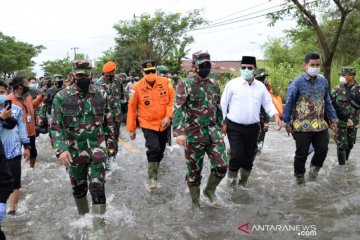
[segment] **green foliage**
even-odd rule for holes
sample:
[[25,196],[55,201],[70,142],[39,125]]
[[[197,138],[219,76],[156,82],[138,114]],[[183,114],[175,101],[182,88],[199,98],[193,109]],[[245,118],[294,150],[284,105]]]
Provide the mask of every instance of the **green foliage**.
[[13,75],[17,71],[24,70],[34,65],[34,62],[32,62],[32,58],[38,55],[45,48],[41,45],[37,46],[32,45],[24,42],[18,41],[13,37],[7,36],[0,32],[0,72],[4,77]]
[[195,40],[192,37],[187,35],[188,31],[206,22],[200,15],[201,10],[194,10],[188,13],[184,16],[179,13],[166,13],[158,9],[152,18],[147,14],[142,14],[139,18],[135,18],[131,21],[121,21],[114,26],[118,34],[116,38],[115,59],[121,72],[140,72],[140,65],[142,60],[149,59],[157,60],[158,65],[167,65],[173,71],[179,71],[181,63],[181,58],[185,56],[187,46]]
[[62,59],[58,59],[51,61],[49,60],[42,63],[41,66],[44,72],[48,72],[51,75],[58,74],[62,74],[65,78],[72,70],[72,63],[70,59],[71,58],[66,58]]

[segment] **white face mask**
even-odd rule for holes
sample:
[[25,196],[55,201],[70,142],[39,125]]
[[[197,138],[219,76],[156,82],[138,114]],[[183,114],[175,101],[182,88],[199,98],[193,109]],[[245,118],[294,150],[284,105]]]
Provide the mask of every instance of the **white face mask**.
[[318,68],[314,67],[310,67],[307,69],[307,73],[311,76],[313,77],[318,75],[320,72],[320,67]]
[[342,76],[341,76],[339,80],[340,84],[345,84],[346,82],[346,78]]

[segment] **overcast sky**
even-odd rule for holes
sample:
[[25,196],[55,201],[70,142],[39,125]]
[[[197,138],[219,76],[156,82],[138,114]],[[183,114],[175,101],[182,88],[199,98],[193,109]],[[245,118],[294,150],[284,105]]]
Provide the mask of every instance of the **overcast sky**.
[[114,39],[116,32],[113,26],[120,20],[131,20],[134,15],[138,16],[145,12],[152,14],[157,9],[161,9],[167,12],[178,12],[185,13],[194,9],[204,9],[203,16],[212,23],[218,22],[229,23],[234,21],[238,22],[218,27],[192,32],[195,42],[189,46],[190,52],[201,50],[207,50],[211,55],[212,60],[240,60],[242,55],[252,55],[258,58],[263,58],[261,46],[271,37],[279,37],[284,35],[282,31],[295,26],[293,21],[287,20],[278,23],[273,27],[267,27],[269,21],[264,17],[256,17],[281,8],[277,5],[284,3],[284,0],[247,0],[222,0],[218,1],[204,0],[153,0],[149,1],[141,0],[126,1],[122,0],[63,0],[59,1],[47,0],[0,0],[0,31],[6,35],[13,36],[18,40],[24,41],[36,45],[43,45],[47,48],[34,60],[37,64],[35,69],[39,77],[42,73],[39,64],[47,60],[61,59],[67,56],[74,57],[72,48],[77,47],[77,52],[87,54],[91,60],[101,56],[103,52],[114,46]]

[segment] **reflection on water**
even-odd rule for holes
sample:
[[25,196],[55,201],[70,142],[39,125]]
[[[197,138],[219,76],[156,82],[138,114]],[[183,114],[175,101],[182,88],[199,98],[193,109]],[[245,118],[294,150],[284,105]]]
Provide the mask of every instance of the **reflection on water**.
[[[360,239],[360,198],[359,193],[360,181],[359,146],[355,145],[348,164],[341,167],[337,165],[336,147],[332,142],[329,147],[329,153],[317,180],[313,182],[306,178],[305,186],[296,186],[293,175],[293,159],[295,147],[294,140],[283,131],[277,132],[274,126],[267,135],[262,153],[257,157],[247,188],[229,188],[224,180],[220,185],[217,193],[222,198],[223,209],[214,209],[208,206],[205,199],[201,197],[202,212],[194,216],[190,210],[190,198],[185,182],[185,162],[182,149],[176,146],[169,149],[160,167],[160,181],[161,187],[157,192],[151,193],[147,192],[144,186],[147,174],[144,140],[140,131],[135,142],[130,142],[125,131],[122,136],[121,150],[107,177],[106,189],[108,205],[105,216],[106,226],[104,230],[96,233],[92,232],[92,213],[79,218],[72,196],[67,172],[59,164],[50,148],[47,136],[41,136],[38,142],[40,156],[36,169],[31,169],[23,162],[22,192],[19,208],[19,215],[15,217],[8,217],[2,226],[9,239],[98,239],[101,235],[103,239],[314,239]],[[297,231],[274,230],[252,231],[254,226],[264,226],[267,225],[277,225],[281,227],[292,225],[303,227],[316,225],[316,236],[300,236]],[[204,163],[202,188],[206,184],[210,166],[206,158]],[[248,226],[248,234],[238,229],[240,225]]]

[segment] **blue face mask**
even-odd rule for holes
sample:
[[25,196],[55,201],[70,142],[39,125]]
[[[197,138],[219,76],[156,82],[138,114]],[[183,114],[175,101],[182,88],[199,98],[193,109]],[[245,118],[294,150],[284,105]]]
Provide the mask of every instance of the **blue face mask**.
[[0,95],[0,104],[4,104],[7,97],[6,95]]
[[253,70],[250,70],[246,68],[247,69],[242,70],[241,68],[241,75],[244,79],[248,81],[254,77],[254,73]]

